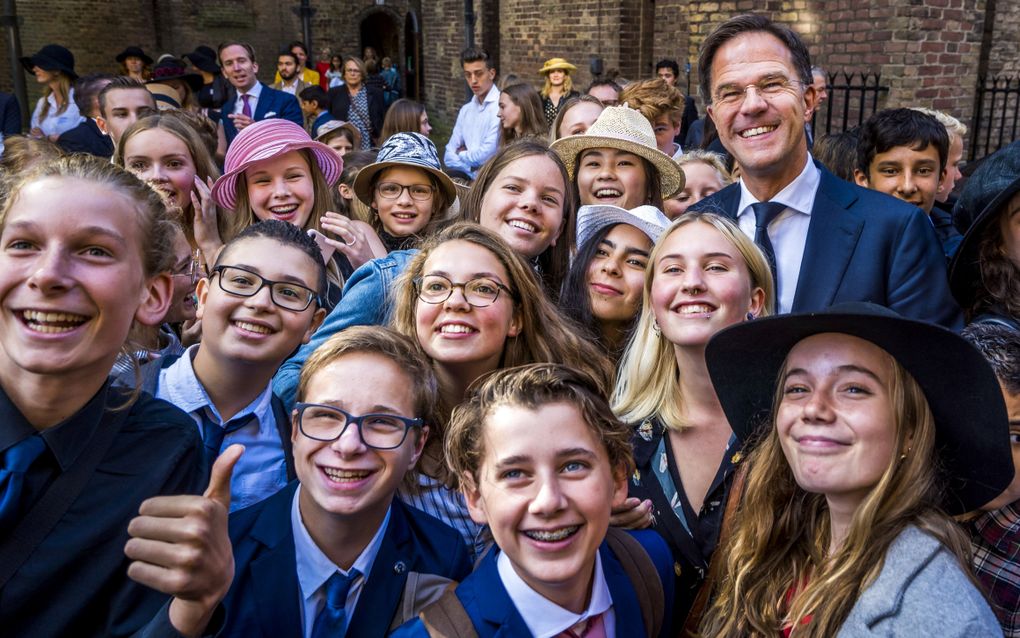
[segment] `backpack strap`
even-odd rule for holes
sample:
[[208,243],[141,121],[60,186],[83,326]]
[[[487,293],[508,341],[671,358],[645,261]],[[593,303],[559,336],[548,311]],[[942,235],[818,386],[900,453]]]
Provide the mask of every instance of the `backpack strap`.
[[470,618],[455,592],[455,588],[448,588],[436,602],[425,609],[419,615],[429,635],[436,638],[478,638],[478,635]]
[[658,571],[648,554],[640,543],[628,533],[618,528],[609,527],[606,539],[609,547],[621,564],[632,584],[640,606],[642,617],[650,638],[658,636],[661,630],[665,611],[664,590]]
[[420,612],[441,598],[447,590],[456,587],[456,581],[434,574],[415,572],[409,572],[407,576],[396,613],[393,618],[388,633],[393,632],[406,622],[419,616]]

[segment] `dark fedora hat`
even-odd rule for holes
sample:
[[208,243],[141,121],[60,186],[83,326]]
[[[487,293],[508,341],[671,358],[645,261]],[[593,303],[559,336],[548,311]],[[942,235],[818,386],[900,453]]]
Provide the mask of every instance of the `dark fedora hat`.
[[982,284],[979,261],[981,243],[987,231],[998,219],[1002,208],[1020,189],[1020,140],[999,150],[985,159],[980,167],[969,177],[953,211],[954,224],[964,236],[950,265],[950,288],[959,305],[965,309],[973,306],[978,291]]
[[78,77],[74,70],[75,59],[72,53],[65,47],[54,44],[48,44],[43,47],[34,55],[20,58],[20,62],[28,72],[32,72],[33,67],[37,67],[47,71],[61,71],[73,80]]
[[741,323],[719,332],[707,345],[706,358],[712,382],[734,433],[746,442],[768,427],[773,403],[784,362],[791,349],[804,338],[823,333],[838,333],[859,337],[885,350],[917,381],[927,400],[935,420],[935,447],[946,488],[942,505],[952,515],[973,511],[996,497],[1009,485],[1014,473],[1006,409],[995,375],[981,354],[958,334],[939,326],[902,317],[891,310],[871,303],[845,303],[817,313],[779,316]]
[[181,59],[171,56],[166,56],[159,60],[151,70],[151,79],[146,83],[165,83],[169,80],[181,80],[188,84],[192,91],[196,93],[202,88],[204,82],[202,76],[198,74],[188,70],[185,64]]
[[145,65],[151,65],[153,62],[152,58],[147,55],[139,46],[127,46],[122,52],[117,55],[115,59],[118,63],[122,63],[129,57],[136,57],[141,59]]
[[220,68],[216,53],[212,48],[204,45],[198,45],[193,52],[184,54],[182,58],[190,60],[194,66],[205,72],[216,74],[220,72]]

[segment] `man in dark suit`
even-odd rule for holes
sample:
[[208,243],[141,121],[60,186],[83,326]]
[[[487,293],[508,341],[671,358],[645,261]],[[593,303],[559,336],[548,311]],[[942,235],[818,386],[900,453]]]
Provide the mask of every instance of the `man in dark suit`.
[[253,48],[246,43],[228,42],[219,46],[218,56],[224,75],[234,89],[222,108],[219,126],[219,139],[218,155],[224,155],[227,147],[240,130],[254,122],[270,118],[284,118],[303,126],[304,120],[300,106],[295,96],[276,90],[258,81],[257,77],[258,69]]
[[114,150],[114,145],[110,137],[97,126],[96,118],[100,117],[99,94],[115,77],[108,74],[92,74],[77,78],[74,87],[74,99],[80,113],[85,116],[85,120],[75,127],[61,134],[56,143],[67,152],[79,152],[88,153],[105,158],[110,158]]
[[818,103],[817,89],[813,86],[809,53],[800,38],[791,30],[759,15],[742,15],[723,23],[704,41],[699,58],[701,91],[721,141],[740,169],[741,180],[691,207],[690,212],[709,210],[730,216],[759,245],[771,262],[777,281],[777,307],[780,312],[810,312],[839,302],[869,301],[887,306],[906,316],[956,328],[962,327],[962,317],[949,292],[941,248],[928,218],[921,209],[838,179],[809,156],[804,129]]

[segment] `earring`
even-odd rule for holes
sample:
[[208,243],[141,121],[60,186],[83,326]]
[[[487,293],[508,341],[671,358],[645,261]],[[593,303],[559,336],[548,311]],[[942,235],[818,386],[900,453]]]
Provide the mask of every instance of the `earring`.
[[653,319],[653,324],[652,328],[656,335],[659,335],[661,331],[656,319]]
[[746,319],[749,321],[753,320],[757,317],[751,312],[748,312],[746,316]]

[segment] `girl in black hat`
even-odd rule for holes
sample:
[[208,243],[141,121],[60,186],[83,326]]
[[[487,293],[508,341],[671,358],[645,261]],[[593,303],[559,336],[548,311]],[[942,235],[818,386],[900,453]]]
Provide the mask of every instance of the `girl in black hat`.
[[120,65],[120,75],[129,77],[143,83],[148,81],[151,76],[150,67],[153,61],[139,46],[128,46],[120,53],[115,58]]
[[700,628],[707,636],[1002,636],[994,615],[967,571],[968,538],[949,516],[974,510],[997,496],[1011,481],[1013,470],[1006,412],[996,379],[982,355],[955,333],[933,325],[904,318],[879,305],[856,303],[836,306],[823,313],[770,318],[735,326],[715,336],[705,352],[712,382],[735,433],[754,447],[747,457],[746,485],[731,535],[722,541],[713,572],[717,583],[715,600]]
[[78,77],[74,70],[74,56],[69,50],[59,45],[50,44],[45,46],[33,56],[20,58],[25,69],[36,76],[36,82],[45,85],[43,96],[39,99],[32,115],[30,135],[37,138],[45,137],[54,142],[63,133],[77,126],[83,119],[75,103],[72,82]]

